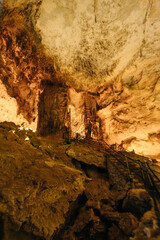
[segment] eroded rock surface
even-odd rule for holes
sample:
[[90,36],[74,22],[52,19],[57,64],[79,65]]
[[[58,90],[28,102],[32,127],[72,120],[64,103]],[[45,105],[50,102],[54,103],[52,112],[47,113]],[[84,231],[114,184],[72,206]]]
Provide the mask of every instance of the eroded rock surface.
[[68,89],[64,86],[59,85],[50,83],[49,85],[44,87],[44,90],[41,95],[39,101],[39,115],[37,128],[38,132],[42,135],[46,135],[49,134],[64,130],[65,119],[67,111],[67,105],[68,97],[67,99],[68,93]]
[[29,30],[29,28],[23,16],[15,10],[13,11],[5,12],[3,19],[0,23],[0,84],[1,88],[0,99],[0,106],[2,113],[0,117],[0,122],[5,121],[13,121],[17,124],[21,123],[26,122],[26,126],[34,127],[35,130],[37,126],[38,112],[38,106],[39,96],[42,91],[41,84],[42,80],[45,81],[54,81],[54,77],[55,73],[53,66],[49,64],[42,52],[37,45],[36,39]]
[[[151,4],[146,0],[142,2],[138,1],[128,1],[127,4],[124,0],[118,1],[89,1],[82,3],[76,0],[70,2],[66,1],[58,3],[55,1],[42,1],[38,8],[37,15],[32,14],[32,19],[35,24],[35,28],[40,31],[42,42],[46,48],[47,53],[55,56],[62,73],[71,76],[75,86],[86,88],[89,86],[93,88],[98,83],[106,82],[114,77],[124,69],[134,58],[136,54],[140,51],[145,35],[146,21],[150,10]],[[23,8],[27,5],[28,1],[18,2],[16,4],[11,0],[6,1],[12,6],[16,6]],[[32,6],[32,12],[36,2],[29,1]],[[83,82],[81,86],[81,81]]]
[[[1,167],[0,182],[1,195],[0,206],[0,211],[5,224],[7,216],[9,217],[9,221],[15,225],[13,231],[18,231],[21,229],[27,232],[30,232],[35,235],[44,237],[45,239],[49,239],[57,233],[65,223],[69,214],[71,214],[76,205],[76,202],[82,196],[84,189],[84,182],[85,178],[82,172],[62,164],[55,163],[50,157],[27,142],[21,137],[19,135],[18,129],[7,131],[1,124],[0,129],[0,163]],[[6,230],[4,233],[4,239],[11,239],[12,232],[10,233]],[[53,164],[49,166],[48,162],[52,162]],[[11,132],[16,130],[16,133]]]
[[[103,138],[110,144],[122,144],[124,148],[132,151],[133,148],[138,154],[145,155],[159,159],[159,131],[160,133],[159,122],[160,113],[159,108],[159,75],[160,23],[160,4],[158,0],[131,1],[119,0],[110,1],[102,0],[91,0],[82,3],[77,0],[67,1],[68,0],[58,2],[49,0],[36,1],[30,0],[17,1],[7,0],[6,3],[8,7],[7,14],[7,22],[4,17],[2,26],[6,26],[6,30],[2,29],[2,35],[1,40],[3,53],[2,58],[3,76],[1,80],[5,86],[8,94],[16,99],[18,105],[12,103],[18,110],[18,114],[22,114],[24,118],[31,122],[37,117],[37,106],[40,83],[43,80],[53,81],[55,75],[61,78],[68,86],[80,91],[85,90],[98,95],[95,99],[97,103],[97,116],[101,121],[101,129],[96,123],[91,136],[102,137],[99,132],[95,134],[96,130],[103,132]],[[85,132],[85,126],[84,106],[77,101],[73,104],[74,99],[80,97],[81,93],[77,92],[70,101],[73,112],[72,124],[73,132],[77,131],[83,135]],[[37,51],[35,45],[30,46],[32,41],[27,37],[31,34],[36,41],[47,57],[40,60],[36,53]],[[44,63],[48,57],[51,57],[50,62],[51,66],[42,70]],[[3,98],[1,110],[5,111],[5,102]],[[28,62],[32,55],[33,60]],[[9,28],[5,25],[8,21]],[[25,18],[22,22],[22,14]],[[21,21],[16,22],[16,18]],[[3,116],[10,115],[5,113]],[[26,46],[30,51],[26,50]]]
[[76,142],[73,146],[73,144],[67,149],[66,153],[70,158],[78,160],[80,162],[85,163],[89,165],[93,165],[100,168],[105,169],[106,169],[106,160],[103,152],[99,152],[95,150],[93,150],[92,146],[87,147],[82,145],[81,147],[81,145],[77,143],[76,145]]
[[133,212],[138,216],[143,216],[145,212],[150,210],[152,205],[150,196],[149,195],[144,189],[133,189],[129,191],[125,200],[122,205],[123,211],[128,211]]
[[[159,225],[159,218],[156,214],[159,207],[158,195],[155,195],[154,202],[152,197],[153,191],[147,181],[143,181],[143,174],[139,177],[139,170],[133,160],[128,162],[131,173],[137,181],[134,187],[129,175],[125,166],[125,161],[121,162],[121,153],[115,152],[111,149],[107,149],[99,143],[93,141],[67,142],[56,134],[46,138],[39,137],[30,130],[21,129],[13,123],[6,123],[0,124],[0,237],[4,240],[54,240],[66,240],[70,239],[77,240],[85,239],[92,240],[118,240],[122,240],[132,238],[135,240],[139,240],[141,236],[148,240],[155,236],[156,237],[160,234]],[[128,152],[128,158],[133,158]],[[115,158],[120,160],[116,162],[115,168]],[[104,165],[104,159],[108,163]],[[156,172],[160,171],[157,166]],[[80,149],[83,154],[79,154]],[[112,166],[114,166],[114,176]],[[157,184],[158,191],[160,188]]]

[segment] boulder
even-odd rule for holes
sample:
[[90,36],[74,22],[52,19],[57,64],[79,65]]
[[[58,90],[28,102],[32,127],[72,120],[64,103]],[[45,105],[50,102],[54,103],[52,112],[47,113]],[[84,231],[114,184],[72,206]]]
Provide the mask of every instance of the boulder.
[[76,144],[72,144],[66,152],[67,155],[72,158],[75,159],[80,162],[84,163],[88,165],[93,165],[99,168],[106,169],[106,160],[103,152],[97,151],[98,150],[93,150],[93,148],[88,146],[80,145],[82,144],[78,144],[74,143]]
[[120,229],[127,235],[128,235],[128,236],[132,234],[134,230],[138,228],[138,226],[139,222],[138,222],[137,218],[130,213],[122,213],[121,216],[121,218],[118,224]]
[[137,216],[139,218],[147,211],[149,211],[152,207],[152,201],[150,196],[146,190],[144,189],[130,189],[128,193],[126,198],[124,200],[122,206],[122,210],[125,211],[130,212]]
[[101,214],[103,218],[104,218],[108,221],[113,222],[119,222],[121,218],[120,213],[112,208],[111,206],[107,205],[103,205],[100,211]]

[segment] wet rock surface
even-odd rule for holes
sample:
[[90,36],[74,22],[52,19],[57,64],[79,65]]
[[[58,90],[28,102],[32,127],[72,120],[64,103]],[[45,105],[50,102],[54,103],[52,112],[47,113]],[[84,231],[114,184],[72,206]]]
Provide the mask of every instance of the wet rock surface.
[[[159,207],[158,195],[153,196],[142,180],[136,176],[139,170],[129,164],[130,172],[134,171],[134,181],[138,179],[135,187],[123,165],[119,162],[116,163],[118,167],[115,167],[115,155],[110,149],[106,150],[100,144],[90,140],[84,141],[67,143],[57,135],[53,135],[45,138],[39,137],[30,130],[21,129],[13,123],[0,123],[0,236],[2,240],[85,240],[103,240],[132,239],[137,240],[142,239],[156,239],[160,234],[158,225],[159,219],[156,212]],[[25,140],[27,136],[29,140]]]

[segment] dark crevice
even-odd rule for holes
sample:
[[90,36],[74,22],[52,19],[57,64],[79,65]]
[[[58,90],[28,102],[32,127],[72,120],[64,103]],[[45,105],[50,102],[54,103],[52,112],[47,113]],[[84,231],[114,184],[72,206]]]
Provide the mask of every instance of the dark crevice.
[[87,202],[87,198],[84,192],[83,193],[83,194],[78,197],[76,201],[72,203],[70,209],[70,213],[67,220],[67,222],[71,227],[74,224],[75,220],[77,217],[79,213],[81,208],[84,206],[85,206],[86,202]]
[[89,235],[90,230],[93,226],[93,222],[92,221],[90,222],[85,226],[83,230],[79,232],[75,232],[74,235],[75,235],[75,239],[80,240],[88,239],[89,240],[93,239],[94,238],[90,238]]
[[107,219],[103,217],[98,209],[93,208],[93,209],[95,216],[97,216],[102,220],[100,221],[104,222],[107,228],[111,227],[113,222],[115,223],[117,222],[107,220]]
[[73,165],[78,169],[81,169],[85,174],[89,179],[89,176],[83,163],[78,161],[74,158],[72,160]]
[[97,167],[94,165],[93,164],[91,165],[85,163],[77,160],[74,158],[73,157],[72,162],[77,169],[80,169],[85,173],[88,178],[89,178],[91,177],[88,172],[88,170],[92,170],[90,169],[95,170],[93,171],[100,173],[98,174],[103,174],[106,178],[107,181],[108,179],[108,173],[107,169],[105,169]]
[[[108,230],[114,226],[116,226],[117,230],[118,229],[122,236],[121,235],[120,239],[129,239],[127,235],[126,237],[126,235],[119,227],[118,223],[118,219],[114,221],[115,220],[109,220],[102,216],[99,210],[94,208],[93,211],[94,209],[94,213],[96,217],[97,215],[104,224],[105,224],[106,228],[106,238],[102,238],[106,240],[109,239],[113,239],[108,236]],[[113,238],[115,240],[114,236]]]
[[4,226],[2,218],[0,216],[0,239],[3,240],[4,236]]
[[59,240],[63,240],[63,237],[62,236],[64,232],[72,226],[74,225],[76,219],[79,214],[82,207],[84,207],[87,201],[87,198],[84,192],[82,193],[84,194],[79,195],[76,201],[75,201],[70,204],[70,208],[66,217],[65,218],[66,220],[64,224],[58,232],[53,235],[55,236],[52,236],[52,239],[54,240],[58,239]]
[[[122,206],[125,196],[124,198],[117,201],[116,204],[116,210],[119,212],[123,212]],[[127,196],[127,193],[126,194]]]

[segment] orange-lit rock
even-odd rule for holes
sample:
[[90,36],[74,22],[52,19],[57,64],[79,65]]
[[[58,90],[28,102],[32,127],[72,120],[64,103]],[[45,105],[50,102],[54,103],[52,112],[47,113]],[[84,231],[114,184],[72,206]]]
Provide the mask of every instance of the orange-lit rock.
[[[146,173],[145,180],[143,173],[146,172],[146,161],[154,171],[156,175],[151,175],[153,179],[160,174],[160,168],[149,162],[147,158],[139,156],[134,153],[121,152],[114,152],[111,148],[104,151],[104,147],[99,142],[88,140],[68,144],[57,135],[51,135],[45,138],[41,137],[29,130],[22,130],[13,123],[6,122],[0,124],[0,239],[7,240],[27,240],[78,239],[76,240],[86,239],[107,240],[123,240],[133,236],[135,240],[141,239],[141,235],[146,236],[146,229],[150,230],[150,238],[159,236],[160,232],[158,225],[159,219],[155,202],[159,203],[158,195],[152,195],[151,186]],[[135,186],[133,188],[124,159],[124,155],[128,161],[128,168],[130,169]],[[143,171],[140,169],[137,159],[141,160]],[[157,183],[157,189],[159,192],[160,187]]]
[[1,22],[0,31],[0,49],[1,53],[0,58],[0,68],[1,92],[0,99],[2,112],[0,121],[12,121],[16,123],[21,123],[25,122],[27,126],[33,126],[35,130],[37,126],[38,111],[38,107],[39,95],[42,90],[40,87],[42,79],[44,81],[52,79],[54,82],[54,74],[55,74],[53,66],[49,65],[45,58],[38,48],[36,43],[28,29],[26,25],[23,17],[15,11],[7,13],[6,14]]
[[37,120],[33,121],[35,122],[30,123],[24,118],[22,114],[17,114],[18,110],[18,105],[15,98],[9,96],[5,87],[3,83],[0,81],[0,116],[0,122],[6,121],[13,122],[20,125],[20,124],[24,123],[25,127],[29,127],[33,129],[36,129],[37,127]]
[[75,137],[77,132],[79,134],[83,137],[85,137],[85,121],[84,110],[85,112],[84,105],[84,101],[85,103],[84,97],[84,93],[82,92],[77,92],[72,88],[70,88],[68,94],[68,115],[69,115],[67,120],[70,121],[71,126],[69,126],[72,130],[72,136]]
[[[68,109],[72,110],[71,124],[73,132],[77,132],[83,136],[85,135],[85,121],[82,91],[86,90],[98,95],[95,98],[97,105],[97,120],[99,116],[101,123],[99,128],[96,120],[95,132],[96,127],[103,132],[103,138],[110,144],[116,143],[131,151],[134,149],[137,153],[160,159],[159,126],[160,111],[159,107],[160,101],[160,86],[159,82],[160,54],[160,4],[158,0],[143,1],[137,0],[134,1],[116,0],[109,1],[103,0],[81,2],[77,0],[66,1],[44,0],[38,2],[31,0],[16,1],[12,0],[5,0],[11,10],[15,8],[19,11],[23,12],[28,24],[28,28],[34,37],[36,32],[37,38],[43,47],[46,55],[54,59],[51,64],[58,74],[72,90],[70,89]],[[25,49],[20,52],[28,55],[23,59],[19,53],[20,49],[16,44],[14,55],[22,62],[34,55],[33,65],[39,68],[36,74],[32,70],[32,76],[28,76],[27,69],[31,64],[29,62],[23,70],[26,79],[20,87],[17,67],[12,61],[13,56],[8,54],[10,53],[15,40],[15,33],[12,29],[13,23],[1,39],[2,45],[10,58],[8,62],[11,67],[12,79],[17,90],[13,94],[9,91],[9,87],[13,92],[13,85],[8,86],[6,85],[9,95],[16,98],[18,105],[18,113],[22,113],[25,118],[31,122],[37,115],[37,108],[39,85],[42,79],[48,78],[52,81],[55,75],[49,76],[45,76],[40,66],[41,64],[31,49],[28,53]],[[19,31],[23,29],[22,24],[18,24],[13,27]],[[6,43],[11,45],[8,50]],[[92,130],[92,137],[96,136]],[[6,59],[4,52],[2,57]],[[10,39],[11,31],[13,37]],[[18,67],[22,68],[20,63]]]

